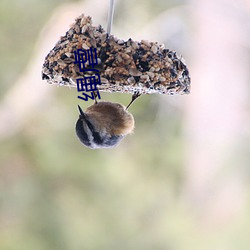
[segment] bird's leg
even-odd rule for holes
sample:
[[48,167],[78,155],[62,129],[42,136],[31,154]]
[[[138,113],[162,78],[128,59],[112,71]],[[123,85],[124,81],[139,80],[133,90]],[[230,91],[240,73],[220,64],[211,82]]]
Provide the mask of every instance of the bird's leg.
[[97,101],[97,96],[98,96],[96,91],[93,91],[94,97],[94,104],[95,104],[99,103]]
[[132,98],[129,104],[127,105],[126,110],[128,110],[128,109],[135,100],[140,96],[142,95],[139,93],[139,91],[135,92],[134,91],[134,95],[133,93]]

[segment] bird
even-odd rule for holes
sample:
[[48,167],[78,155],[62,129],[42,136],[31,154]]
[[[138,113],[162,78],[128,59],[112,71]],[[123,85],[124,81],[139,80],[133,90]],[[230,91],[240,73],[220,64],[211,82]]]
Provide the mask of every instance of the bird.
[[133,115],[128,111],[128,109],[135,99],[141,95],[137,91],[132,97],[132,99],[128,106],[126,107],[121,104],[108,101],[103,101],[97,102],[95,99],[95,103],[87,108],[85,112],[82,109],[78,104],[79,113],[79,117],[77,121],[75,126],[76,134],[83,145],[91,149],[110,148],[117,146],[121,141],[127,135],[132,133],[134,129],[135,123]]

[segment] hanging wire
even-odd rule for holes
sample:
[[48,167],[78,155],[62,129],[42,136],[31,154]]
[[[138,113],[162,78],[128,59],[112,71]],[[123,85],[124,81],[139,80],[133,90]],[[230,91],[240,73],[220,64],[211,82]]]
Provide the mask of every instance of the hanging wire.
[[107,32],[109,35],[111,32],[113,20],[114,10],[115,3],[115,0],[110,0],[110,4],[109,8],[108,17]]

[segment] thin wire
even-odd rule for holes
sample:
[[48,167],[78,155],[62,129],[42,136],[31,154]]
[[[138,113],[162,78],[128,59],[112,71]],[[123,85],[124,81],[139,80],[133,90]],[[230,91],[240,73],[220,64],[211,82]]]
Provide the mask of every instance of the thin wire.
[[114,10],[115,3],[115,0],[110,0],[110,4],[109,8],[108,17],[107,32],[109,35],[111,32],[113,20]]

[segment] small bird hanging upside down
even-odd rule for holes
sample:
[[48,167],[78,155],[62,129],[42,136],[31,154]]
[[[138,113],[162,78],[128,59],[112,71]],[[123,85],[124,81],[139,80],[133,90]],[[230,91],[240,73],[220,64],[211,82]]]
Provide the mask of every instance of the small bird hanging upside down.
[[78,137],[82,144],[89,148],[93,149],[104,148],[110,148],[118,145],[123,138],[127,135],[133,132],[134,126],[134,119],[131,113],[129,113],[127,109],[140,95],[137,91],[132,97],[132,99],[128,106],[126,107],[118,103],[114,103],[106,101],[98,102],[95,99],[95,103],[86,109],[85,113],[78,104],[78,107],[80,114],[76,124],[76,133]]

